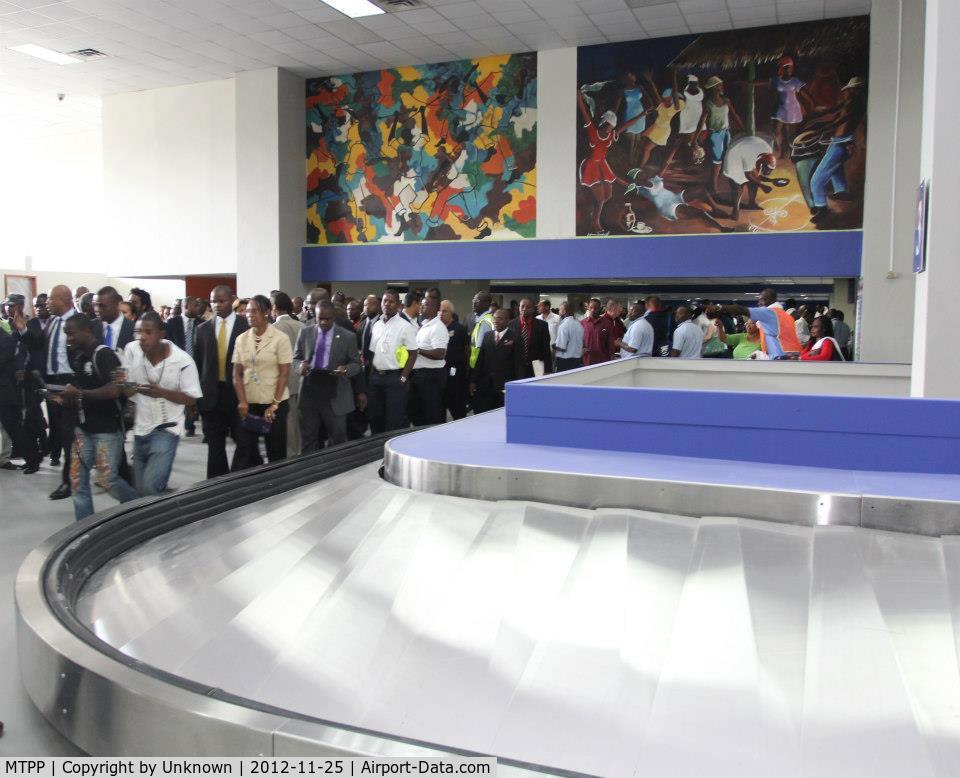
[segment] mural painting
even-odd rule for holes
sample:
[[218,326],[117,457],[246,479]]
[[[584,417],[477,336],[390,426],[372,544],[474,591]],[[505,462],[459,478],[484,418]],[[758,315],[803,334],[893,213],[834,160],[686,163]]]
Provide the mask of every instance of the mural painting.
[[867,17],[850,18],[585,47],[578,50],[578,178],[576,215],[578,235],[677,234],[857,229],[862,226],[865,155],[869,25]]
[[314,79],[307,82],[308,243],[338,243],[535,237],[536,207],[536,132],[537,78],[535,54],[515,54]]

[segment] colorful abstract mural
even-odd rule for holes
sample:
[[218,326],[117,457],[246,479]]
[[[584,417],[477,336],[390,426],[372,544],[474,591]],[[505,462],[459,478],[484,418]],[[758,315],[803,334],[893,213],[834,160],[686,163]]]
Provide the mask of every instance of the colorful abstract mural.
[[537,75],[535,54],[514,54],[431,65],[422,65],[310,80],[307,84],[307,112],[308,240],[309,244],[534,237],[536,213],[536,137]]
[[865,159],[869,21],[866,16],[593,46],[578,49],[577,235],[678,234],[856,229],[862,226]]

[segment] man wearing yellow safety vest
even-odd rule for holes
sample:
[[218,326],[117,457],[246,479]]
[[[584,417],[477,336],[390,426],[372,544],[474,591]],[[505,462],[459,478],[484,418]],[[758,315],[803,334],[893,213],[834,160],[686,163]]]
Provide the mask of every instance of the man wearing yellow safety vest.
[[470,350],[469,365],[471,369],[475,367],[480,353],[480,349],[485,335],[494,330],[493,319],[493,314],[490,310],[493,298],[489,292],[478,292],[473,299],[474,322],[470,330]]
[[416,327],[398,314],[400,307],[400,299],[397,291],[388,289],[382,295],[381,303],[383,315],[374,322],[369,348],[371,366],[367,391],[368,402],[367,409],[372,432],[376,433],[407,427],[408,379],[418,356]]

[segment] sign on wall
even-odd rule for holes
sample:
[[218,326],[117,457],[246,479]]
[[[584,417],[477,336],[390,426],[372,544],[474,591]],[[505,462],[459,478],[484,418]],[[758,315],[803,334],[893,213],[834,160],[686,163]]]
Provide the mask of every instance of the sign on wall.
[[308,243],[315,244],[534,237],[536,209],[536,140],[537,72],[536,55],[528,53],[407,67],[310,80],[307,84]]
[[648,235],[741,232],[785,232],[862,228],[869,29],[867,16],[585,47],[578,50],[577,235]]

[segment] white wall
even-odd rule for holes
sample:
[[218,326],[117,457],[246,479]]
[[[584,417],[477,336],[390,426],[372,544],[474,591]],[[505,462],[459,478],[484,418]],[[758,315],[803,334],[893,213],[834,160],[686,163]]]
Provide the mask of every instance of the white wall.
[[103,107],[103,144],[107,273],[111,275],[171,275],[236,273],[237,267],[237,194],[235,84],[232,79],[104,97]]
[[960,4],[955,0],[927,0],[925,75],[923,102],[922,176],[930,182],[927,236],[927,269],[917,277],[915,329],[913,348],[913,375],[912,394],[925,397],[960,399],[960,361],[957,357],[954,332],[957,291],[960,287],[960,219],[957,214],[955,186],[960,167],[955,138],[960,115],[960,106],[955,99],[944,99],[944,93],[956,94],[955,76],[960,63],[960,51],[954,35],[960,24]]
[[870,73],[868,87],[867,156],[862,268],[863,290],[860,315],[858,358],[868,361],[909,362],[912,355],[914,279],[912,273],[912,252],[915,205],[920,166],[922,84],[924,80],[923,50],[924,46],[923,0],[874,0],[871,15]]
[[125,296],[134,285],[147,289],[158,304],[170,304],[184,293],[184,282],[170,279],[109,277],[106,271],[104,216],[104,170],[102,136],[97,128],[70,133],[69,138],[54,141],[48,136],[34,142],[7,143],[0,147],[0,213],[4,214],[0,233],[0,283],[4,274],[34,276],[38,292],[47,292],[52,286],[63,283],[73,288],[83,285],[93,290],[106,285],[113,285]]
[[36,270],[65,270],[86,267],[103,269],[102,241],[103,215],[103,162],[101,136],[99,130],[83,130],[55,140],[47,136],[39,141],[0,145],[0,200],[0,267],[14,273],[24,271],[28,264]]

